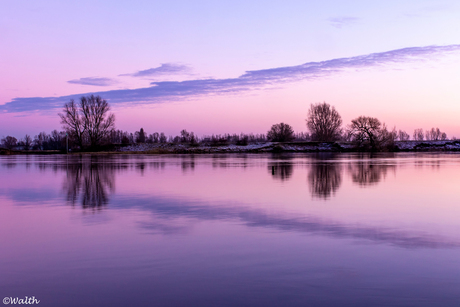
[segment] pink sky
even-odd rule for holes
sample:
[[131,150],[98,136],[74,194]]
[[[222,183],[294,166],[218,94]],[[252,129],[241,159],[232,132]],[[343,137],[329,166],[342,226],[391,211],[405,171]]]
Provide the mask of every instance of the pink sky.
[[[345,125],[357,116],[364,115],[376,117],[389,126],[404,130],[411,135],[414,129],[438,127],[450,137],[460,137],[460,125],[457,119],[460,110],[458,84],[460,77],[460,52],[458,23],[460,7],[455,1],[404,1],[400,3],[372,4],[361,0],[345,6],[338,1],[328,0],[321,4],[307,4],[302,1],[293,1],[288,4],[276,1],[261,8],[259,1],[223,3],[195,2],[117,4],[84,2],[78,6],[52,1],[8,1],[0,3],[0,28],[5,45],[0,52],[0,137],[11,135],[21,138],[27,133],[32,135],[60,128],[58,113],[65,102],[89,93],[97,93],[108,100],[116,117],[116,128],[133,132],[143,127],[148,133],[164,132],[168,135],[177,135],[183,128],[201,135],[224,133],[264,133],[275,123],[284,122],[293,126],[296,132],[306,131],[305,118],[309,104],[324,101],[335,106],[342,116]],[[82,23],[67,21],[76,19],[85,15]]]

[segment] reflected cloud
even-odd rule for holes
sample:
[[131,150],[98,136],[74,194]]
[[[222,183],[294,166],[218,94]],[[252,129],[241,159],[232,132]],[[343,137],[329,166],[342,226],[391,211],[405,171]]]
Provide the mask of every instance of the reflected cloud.
[[203,202],[182,200],[170,198],[154,197],[141,198],[133,195],[129,197],[125,196],[115,198],[111,206],[122,209],[137,208],[149,212],[152,216],[152,222],[143,222],[141,227],[165,234],[181,233],[192,230],[188,225],[184,223],[184,218],[202,220],[219,220],[236,221],[250,227],[260,227],[276,229],[280,231],[290,231],[341,238],[346,238],[358,240],[363,240],[379,244],[389,244],[404,248],[460,248],[460,242],[440,236],[432,235],[422,232],[400,230],[388,227],[376,227],[350,224],[334,221],[330,221],[310,216],[292,216],[284,214],[277,214],[269,211],[253,209],[242,205],[234,204],[230,206],[222,204],[210,204]]
[[[146,169],[163,172],[167,161],[179,168],[184,166],[182,162],[195,163],[195,157],[176,156],[172,158],[121,155],[111,156],[84,155],[74,156],[35,156],[33,162],[39,170],[64,174],[62,186],[67,202],[73,205],[80,204],[84,208],[99,209],[105,207],[118,211],[127,210],[135,210],[142,213],[142,221],[138,225],[148,232],[166,234],[187,233],[191,231],[197,222],[213,220],[269,229],[284,232],[292,232],[355,240],[380,244],[388,244],[404,248],[459,248],[460,243],[459,239],[430,234],[429,231],[416,231],[403,228],[359,224],[285,211],[281,203],[278,209],[256,208],[242,201],[227,200],[223,201],[212,201],[204,195],[196,198],[159,196],[151,190],[146,194],[115,194],[115,177],[125,170],[142,172]],[[355,155],[331,155],[305,155],[305,162],[313,162],[309,171],[308,180],[314,197],[326,199],[335,193],[340,186],[345,162],[355,183],[365,186],[378,184],[389,170],[396,169],[397,164],[391,165],[385,163],[385,159],[375,159],[361,156],[359,161]],[[13,199],[15,203],[32,205],[61,201],[54,189],[0,188],[0,195]],[[197,162],[209,168],[223,163],[222,167],[244,167],[238,163],[246,160],[226,159],[227,155],[196,156]],[[272,156],[268,161],[272,166],[279,167],[289,165],[292,169],[280,171],[275,179],[286,180],[292,173],[293,163],[292,158],[301,155]],[[22,157],[17,157],[23,165],[32,162]],[[5,168],[9,158],[2,158],[2,164]],[[259,168],[263,166],[259,162],[251,165]],[[260,169],[265,173],[267,164]],[[267,157],[267,154],[255,157]]]
[[152,215],[151,217],[151,221],[145,222],[147,221],[139,222],[138,221],[138,225],[143,229],[147,230],[148,233],[155,234],[170,235],[185,234],[189,233],[192,229],[193,225],[191,222],[187,223],[182,222],[178,221],[164,220],[156,218]]

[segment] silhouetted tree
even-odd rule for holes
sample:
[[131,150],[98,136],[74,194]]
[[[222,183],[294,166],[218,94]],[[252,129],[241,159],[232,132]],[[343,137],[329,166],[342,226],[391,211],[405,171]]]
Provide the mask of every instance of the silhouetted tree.
[[66,136],[64,135],[67,134],[63,131],[60,132],[56,130],[53,130],[49,136],[47,136],[47,143],[46,145],[47,149],[55,150],[59,150],[65,148],[65,140]]
[[439,128],[432,128],[431,130],[427,130],[426,133],[426,140],[431,140],[435,141],[440,140],[446,140],[447,138],[447,137],[446,133],[442,132],[441,132]]
[[398,135],[398,139],[401,141],[408,141],[410,138],[409,134],[404,131],[400,130],[399,129]]
[[378,139],[378,146],[381,148],[390,148],[390,149],[394,147],[394,143],[397,137],[397,132],[395,126],[391,131],[386,128],[385,122],[379,132]]
[[184,129],[182,130],[181,130],[180,134],[181,134],[180,138],[180,142],[183,143],[188,143],[190,140],[190,133],[188,132]]
[[71,139],[78,146],[83,149],[83,139],[86,128],[83,120],[80,113],[79,107],[72,98],[70,101],[64,105],[63,112],[58,114],[61,119],[61,123]]
[[32,139],[30,135],[26,134],[23,140],[24,148],[25,150],[29,150],[32,144]]
[[154,133],[149,135],[149,142],[152,143],[158,143],[159,141],[159,134],[158,132],[154,132]]
[[348,133],[349,138],[353,141],[357,142],[361,144],[365,142],[369,142],[371,147],[374,149],[376,148],[376,144],[379,131],[381,127],[381,122],[376,118],[368,117],[364,116],[360,116],[352,121],[351,125],[349,126]]
[[267,138],[272,141],[279,142],[285,142],[290,141],[294,139],[294,133],[293,129],[290,125],[282,123],[280,123],[272,126],[270,130],[269,130],[267,134]]
[[47,136],[45,132],[40,132],[38,135],[34,136],[33,144],[33,148],[36,150],[44,150],[45,148],[45,146],[44,146],[47,141]]
[[17,140],[16,138],[11,136],[7,136],[1,140],[3,146],[7,148],[7,149],[11,149],[17,145]]
[[100,144],[103,139],[109,136],[111,131],[114,129],[115,119],[114,114],[109,114],[110,107],[107,101],[98,96],[91,95],[86,97],[84,96],[80,98],[80,102],[78,105],[72,100],[64,105],[63,113],[58,113],[61,119],[61,123],[68,134],[80,148],[83,148],[85,137],[86,136],[91,147],[94,147]]
[[307,121],[307,126],[311,133],[312,139],[316,141],[335,141],[340,139],[342,131],[341,127],[342,123],[341,117],[337,111],[327,103],[323,102],[324,103],[311,104],[306,121]]
[[165,143],[167,142],[167,138],[163,132],[161,132],[160,135],[159,139],[160,143]]
[[300,133],[296,133],[294,134],[295,140],[296,141],[310,141],[311,139],[311,137],[309,133],[301,132]]
[[144,130],[142,127],[139,132],[136,132],[136,142],[139,143],[145,143],[146,139]]
[[190,132],[190,136],[189,140],[191,145],[195,145],[198,144],[198,139],[195,135],[194,132]]
[[235,138],[235,144],[241,146],[246,146],[248,145],[249,137],[248,135],[241,134],[241,135],[237,137],[239,138]]
[[348,139],[355,142],[361,146],[365,146],[369,145],[372,150],[376,150],[380,148],[390,146],[393,144],[396,137],[396,130],[390,131],[389,132],[384,123],[383,126],[380,121],[376,118],[361,116],[351,121],[353,122],[351,124],[348,128],[347,135]]
[[114,129],[115,122],[115,118],[114,114],[109,114],[110,107],[107,101],[98,96],[93,95],[86,97],[82,97],[80,100],[80,106],[83,117],[83,121],[85,129],[88,135],[91,147],[94,147],[100,144],[103,139],[108,136],[110,132]]
[[413,139],[417,141],[423,141],[424,137],[423,129],[419,128],[421,129],[415,129],[413,135]]

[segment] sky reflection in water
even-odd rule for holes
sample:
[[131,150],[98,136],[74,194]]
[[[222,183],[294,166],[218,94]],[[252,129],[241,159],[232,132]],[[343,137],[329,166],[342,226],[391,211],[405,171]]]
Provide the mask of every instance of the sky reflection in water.
[[107,156],[0,156],[1,245],[6,253],[0,261],[0,271],[4,277],[0,284],[4,296],[34,295],[50,306],[72,306],[109,304],[113,306],[136,305],[274,305],[362,306],[375,305],[414,306],[456,306],[460,301],[460,208],[457,197],[459,182],[460,154],[308,154],[140,156],[121,155]]

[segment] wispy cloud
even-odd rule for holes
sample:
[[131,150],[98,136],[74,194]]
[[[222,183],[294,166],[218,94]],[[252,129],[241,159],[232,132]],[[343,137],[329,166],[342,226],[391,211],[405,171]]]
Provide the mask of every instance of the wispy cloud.
[[341,17],[328,18],[329,23],[334,27],[338,28],[342,28],[342,27],[351,25],[359,21],[359,18],[355,17],[345,16],[341,16]]
[[126,74],[122,74],[119,76],[147,77],[152,77],[169,75],[188,74],[191,72],[191,68],[189,66],[181,64],[171,63],[164,63],[157,67],[148,69],[135,72],[136,73]]
[[433,14],[440,12],[450,11],[456,9],[450,5],[443,4],[439,4],[437,5],[427,6],[412,10],[413,11],[407,11],[402,14],[406,16],[407,17],[427,17]]
[[443,55],[460,51],[460,45],[413,47],[346,58],[340,58],[318,62],[309,62],[301,65],[249,71],[237,78],[217,79],[199,79],[183,81],[168,81],[152,82],[150,87],[134,89],[127,89],[95,92],[56,97],[46,97],[16,98],[0,107],[0,111],[9,112],[16,112],[39,111],[61,108],[63,103],[71,99],[77,99],[84,95],[94,94],[102,96],[113,104],[129,103],[133,104],[146,103],[151,104],[186,98],[198,95],[204,95],[234,93],[259,89],[288,82],[303,80],[313,80],[352,69],[372,68],[390,64],[400,64],[417,60],[426,60]]
[[87,77],[86,77],[84,78],[76,79],[67,81],[68,83],[75,84],[85,85],[98,86],[109,86],[117,83],[117,81],[110,78]]

